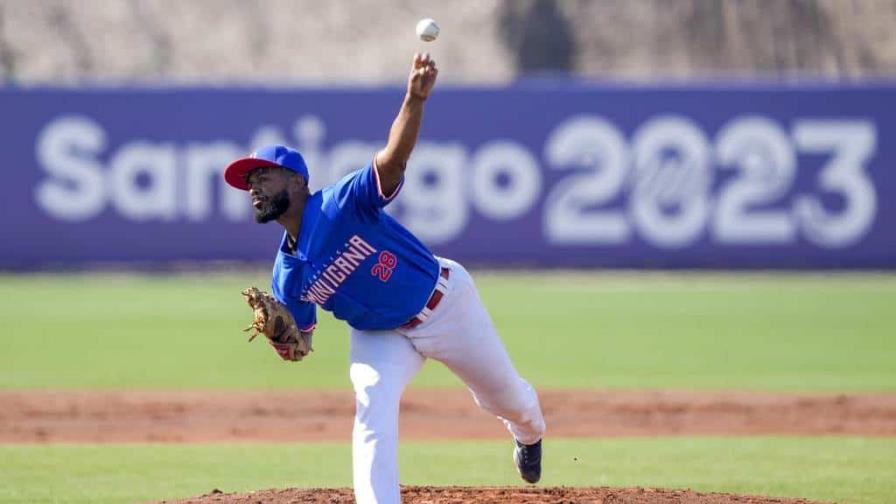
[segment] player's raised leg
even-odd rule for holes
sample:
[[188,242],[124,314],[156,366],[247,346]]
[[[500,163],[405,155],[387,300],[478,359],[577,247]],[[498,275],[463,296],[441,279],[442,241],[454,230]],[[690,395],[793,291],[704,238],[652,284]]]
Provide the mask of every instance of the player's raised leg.
[[421,368],[424,360],[405,337],[393,331],[364,331],[351,329],[350,374],[356,397],[356,413],[353,431],[353,481],[356,501],[360,504],[394,504],[400,502],[399,478],[397,454],[398,450],[398,422],[400,398],[405,387]]
[[460,264],[449,260],[441,259],[442,263],[451,269],[448,294],[427,323],[406,333],[419,351],[424,355],[441,361],[465,382],[480,407],[502,419],[516,441],[529,446],[540,441],[545,431],[545,424],[536,392],[516,371],[487,311],[483,305],[470,275]]

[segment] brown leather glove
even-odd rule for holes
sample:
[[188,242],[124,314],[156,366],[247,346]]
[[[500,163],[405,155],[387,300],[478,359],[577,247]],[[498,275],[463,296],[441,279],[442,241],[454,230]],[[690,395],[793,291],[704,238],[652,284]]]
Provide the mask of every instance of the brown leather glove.
[[312,351],[312,332],[300,332],[286,306],[269,294],[253,286],[242,291],[242,294],[254,312],[254,321],[244,331],[255,330],[249,339],[250,342],[259,334],[263,334],[267,337],[268,341],[282,359],[290,361],[300,361]]

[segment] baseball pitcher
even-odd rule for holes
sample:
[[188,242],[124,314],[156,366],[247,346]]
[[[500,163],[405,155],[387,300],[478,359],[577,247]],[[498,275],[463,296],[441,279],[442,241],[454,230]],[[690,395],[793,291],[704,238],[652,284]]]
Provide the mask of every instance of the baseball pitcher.
[[308,170],[299,152],[278,144],[259,149],[249,157],[232,162],[223,173],[227,182],[236,188],[249,191],[257,223],[276,221],[285,228],[275,259],[270,295],[252,287],[242,293],[256,314],[251,327],[264,335],[282,359],[298,362],[312,350],[312,335],[316,322],[316,305],[350,325],[350,376],[356,396],[356,412],[353,431],[353,478],[355,495],[358,503],[398,503],[400,499],[397,458],[399,401],[404,389],[429,357],[443,363],[467,385],[477,405],[503,420],[516,442],[512,456],[523,480],[534,484],[541,476],[541,440],[546,428],[538,399],[532,387],[518,375],[480,298],[470,275],[459,263],[435,256],[411,233],[382,210],[401,190],[406,165],[417,139],[425,104],[439,73],[429,54],[415,54],[404,100],[390,130],[387,145],[366,166],[313,194],[308,190]]

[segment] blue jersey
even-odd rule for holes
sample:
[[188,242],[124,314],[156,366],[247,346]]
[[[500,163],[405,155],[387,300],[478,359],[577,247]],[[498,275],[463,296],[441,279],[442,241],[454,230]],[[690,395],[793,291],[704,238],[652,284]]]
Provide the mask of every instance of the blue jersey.
[[272,290],[274,296],[288,307],[300,329],[311,330],[316,323],[315,305],[319,305],[353,327],[364,330],[393,329],[403,324],[421,311],[434,289],[440,268],[435,256],[413,235],[382,209],[399,193],[400,186],[388,198],[382,194],[377,173],[372,163],[337,182],[311,195],[306,202],[295,254],[290,253],[286,232],[283,236],[273,269]]

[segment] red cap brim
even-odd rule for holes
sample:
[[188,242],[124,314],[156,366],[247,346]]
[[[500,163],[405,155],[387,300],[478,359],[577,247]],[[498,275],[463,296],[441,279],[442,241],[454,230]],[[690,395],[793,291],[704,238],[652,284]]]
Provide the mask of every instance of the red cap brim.
[[224,178],[228,184],[238,189],[246,191],[250,189],[246,181],[246,176],[252,171],[259,168],[268,167],[280,167],[277,163],[261,159],[251,158],[244,158],[235,161],[228,165],[224,173]]

